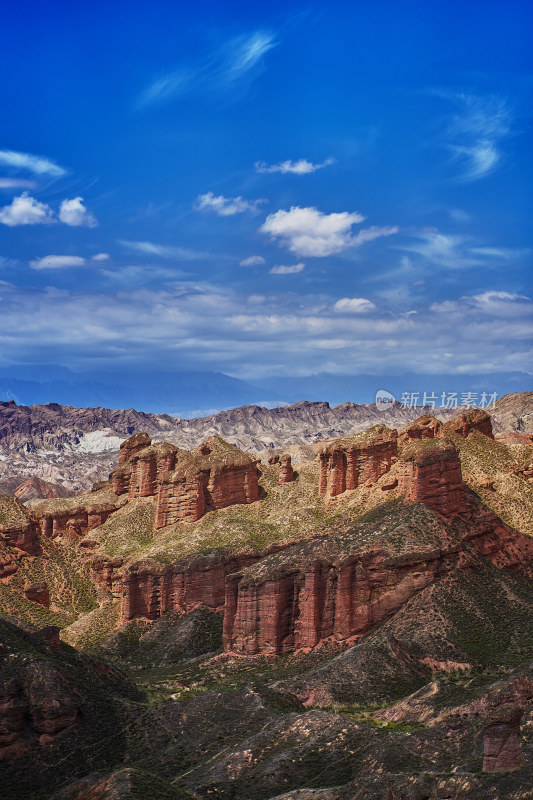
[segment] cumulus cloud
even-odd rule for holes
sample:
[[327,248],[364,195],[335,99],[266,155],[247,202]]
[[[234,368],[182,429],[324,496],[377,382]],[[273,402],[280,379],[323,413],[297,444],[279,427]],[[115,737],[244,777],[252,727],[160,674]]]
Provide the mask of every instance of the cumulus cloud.
[[85,258],[77,256],[63,255],[51,255],[34,260],[30,262],[30,268],[35,270],[58,269],[62,269],[74,267],[80,267],[84,266],[88,263]]
[[295,161],[289,160],[284,161],[277,164],[269,165],[263,161],[259,161],[254,164],[255,168],[258,173],[278,173],[285,174],[290,173],[300,175],[309,174],[335,163],[335,158],[329,157],[321,163],[314,163],[302,158]]
[[60,177],[66,175],[66,170],[47,158],[40,156],[8,150],[0,150],[0,163],[15,168],[24,169],[38,175],[48,175],[54,177]]
[[59,215],[59,219],[64,223],[70,226],[79,227],[94,227],[98,224],[96,219],[83,204],[83,199],[80,195],[74,198],[63,200],[60,206]]
[[256,255],[252,255],[240,261],[240,266],[246,267],[262,265],[266,263],[265,259],[261,256]]
[[351,230],[354,224],[361,222],[366,218],[358,212],[323,213],[314,207],[293,207],[289,211],[281,210],[269,215],[260,229],[261,232],[269,234],[272,239],[277,239],[292,252],[299,256],[321,257],[336,254],[350,247],[356,247],[381,236],[388,236],[397,232],[398,227],[373,227],[359,231],[357,235],[353,236]]
[[26,192],[19,196],[14,198],[10,204],[0,208],[0,223],[11,227],[24,225],[41,224],[49,224],[56,221],[52,209],[47,205],[38,201]]
[[268,52],[277,46],[278,42],[273,32],[258,30],[250,34],[238,36],[227,41],[217,49],[166,73],[151,83],[141,94],[137,102],[137,110],[166,102],[177,101],[193,93],[209,97],[231,96],[234,100],[239,91],[244,91],[263,70],[265,57]]
[[109,260],[110,258],[109,254],[105,253],[100,253],[93,255],[91,260],[93,261],[100,262],[104,262]]
[[264,199],[260,199],[253,201],[249,201],[240,196],[232,198],[227,198],[222,195],[216,196],[213,192],[209,192],[198,196],[195,202],[194,206],[196,210],[205,211],[212,211],[221,216],[231,216],[248,211],[254,212],[258,210],[259,205],[268,202]]
[[333,308],[335,312],[341,313],[356,314],[365,313],[376,309],[375,304],[365,298],[353,297],[355,298],[342,298],[335,302]]
[[284,275],[295,274],[304,270],[305,264],[300,262],[294,265],[276,265],[269,270],[270,274],[280,275]]

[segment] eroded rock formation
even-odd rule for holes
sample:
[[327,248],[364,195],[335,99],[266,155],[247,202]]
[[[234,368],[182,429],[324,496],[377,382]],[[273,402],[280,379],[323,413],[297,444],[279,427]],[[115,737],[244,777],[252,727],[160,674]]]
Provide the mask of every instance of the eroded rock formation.
[[444,517],[450,518],[457,514],[467,514],[469,510],[468,490],[462,479],[461,466],[457,449],[450,440],[442,439],[412,442],[404,447],[401,453],[399,465],[398,490],[408,502],[421,502]]
[[389,471],[397,456],[397,431],[388,429],[384,426],[376,426],[356,436],[333,440],[320,451],[319,456],[321,468],[319,490],[320,494],[332,497],[367,483],[374,483],[384,474]]
[[45,581],[34,582],[26,581],[24,585],[24,596],[29,600],[47,608],[50,606],[50,599],[48,587]]
[[467,412],[458,416],[447,422],[442,427],[442,433],[444,436],[448,433],[454,433],[458,434],[463,438],[467,438],[470,433],[475,430],[480,432],[494,440],[491,418],[486,412],[480,409],[474,408]]
[[37,555],[40,551],[38,540],[38,528],[36,523],[29,512],[18,499],[11,495],[0,496],[0,543],[3,539],[6,544],[28,555]]
[[224,508],[231,505],[252,503],[259,498],[258,473],[255,458],[229,445],[218,437],[212,437],[192,452],[180,451],[174,469],[162,476],[159,492],[155,526],[158,529],[177,522],[193,522],[201,518],[206,511]]
[[225,600],[225,582],[226,576],[256,561],[257,557],[238,557],[228,556],[221,552],[214,552],[207,555],[199,555],[168,565],[148,559],[142,560],[131,565],[120,580],[120,586],[122,594],[122,618],[125,622],[138,617],[154,620],[158,618],[168,610],[189,611],[200,605],[214,610],[223,608]]
[[294,471],[292,465],[292,460],[290,454],[285,454],[280,457],[279,462],[279,484],[285,484],[294,481]]
[[441,435],[442,427],[442,423],[430,414],[425,414],[403,429],[398,436],[398,444],[404,444],[410,441],[415,440],[435,439]]
[[245,654],[279,654],[301,648],[310,648],[331,637],[340,642],[368,632],[424,588],[440,580],[458,563],[465,569],[481,555],[500,568],[529,564],[533,556],[533,540],[508,528],[491,512],[479,507],[467,523],[456,517],[452,528],[440,517],[421,505],[416,505],[408,521],[400,511],[397,520],[387,518],[385,534],[378,526],[360,528],[332,539],[317,539],[293,546],[282,553],[274,554],[227,578],[224,627],[224,646],[227,651]]

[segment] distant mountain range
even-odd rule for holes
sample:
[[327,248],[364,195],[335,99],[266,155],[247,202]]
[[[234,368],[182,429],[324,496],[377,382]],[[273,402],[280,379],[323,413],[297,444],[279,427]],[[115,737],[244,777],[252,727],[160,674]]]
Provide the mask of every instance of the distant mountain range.
[[[400,429],[428,410],[440,418],[459,413],[457,409],[443,410],[418,406],[404,407],[398,402],[381,411],[374,403],[358,405],[350,402],[331,407],[329,403],[304,401],[294,404],[270,409],[254,405],[247,405],[204,417],[181,419],[163,414],[153,414],[132,410],[111,410],[107,408],[72,408],[57,404],[22,406],[10,401],[0,403],[0,493],[12,490],[19,483],[36,478],[56,484],[72,492],[90,488],[93,482],[105,478],[114,464],[120,443],[135,432],[146,432],[156,441],[167,441],[184,448],[193,448],[209,437],[216,434],[246,451],[258,453],[264,450],[308,447],[319,441],[356,433],[377,423]],[[494,409],[490,408],[495,432],[533,434],[533,392],[508,395],[496,401]]]
[[328,402],[334,406],[348,401],[360,404],[372,403],[378,389],[386,389],[400,399],[404,392],[418,394],[418,405],[423,403],[424,395],[473,392],[502,395],[533,388],[531,376],[523,372],[499,373],[480,375],[426,375],[411,373],[396,375],[337,375],[324,373],[303,377],[271,377],[267,379],[245,381],[220,372],[182,371],[129,371],[78,373],[52,364],[0,368],[0,401],[14,400],[19,405],[57,403],[78,408],[100,407],[121,409],[134,408],[153,413],[165,413],[185,418],[204,416],[240,406],[254,404],[271,407],[298,402],[302,399]]

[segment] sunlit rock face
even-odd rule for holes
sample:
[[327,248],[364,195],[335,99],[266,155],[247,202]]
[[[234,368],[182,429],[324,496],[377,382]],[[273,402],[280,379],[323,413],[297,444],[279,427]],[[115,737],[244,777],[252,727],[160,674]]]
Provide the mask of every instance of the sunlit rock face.
[[389,471],[397,456],[397,432],[382,426],[375,426],[369,430],[355,436],[333,440],[320,451],[319,456],[321,466],[319,492],[328,497],[333,497],[346,491],[368,483],[373,484],[384,474]]

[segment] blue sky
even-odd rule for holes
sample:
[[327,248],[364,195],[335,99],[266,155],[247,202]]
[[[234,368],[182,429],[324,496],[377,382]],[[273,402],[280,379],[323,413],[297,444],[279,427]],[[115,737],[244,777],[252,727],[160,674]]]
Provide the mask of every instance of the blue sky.
[[528,2],[335,2],[331,4],[208,2],[19,3],[4,8],[0,39],[3,80],[0,85],[0,366],[44,362],[81,370],[216,369],[244,379],[332,373],[478,373],[531,371],[531,212],[532,4]]

